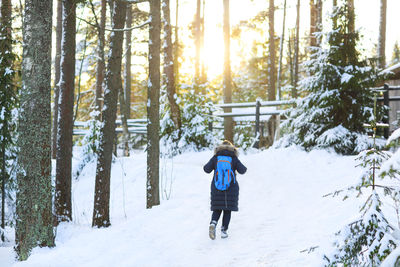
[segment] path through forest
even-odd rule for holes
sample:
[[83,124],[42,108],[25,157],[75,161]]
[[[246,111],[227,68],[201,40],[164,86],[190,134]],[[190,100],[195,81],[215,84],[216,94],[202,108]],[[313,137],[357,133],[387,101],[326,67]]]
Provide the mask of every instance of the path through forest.
[[170,199],[164,199],[161,205],[150,210],[145,210],[145,185],[146,155],[142,153],[134,154],[130,157],[118,159],[113,165],[112,178],[111,213],[112,226],[107,229],[91,229],[91,222],[95,168],[94,164],[87,166],[73,186],[73,211],[74,223],[63,224],[57,229],[56,248],[35,249],[27,262],[14,263],[11,246],[0,249],[0,258],[10,266],[193,266],[318,266],[321,262],[321,251],[310,254],[299,252],[312,246],[325,246],[335,231],[355,214],[358,207],[354,202],[344,202],[339,198],[323,198],[322,195],[344,187],[356,179],[359,172],[355,167],[354,157],[345,157],[323,151],[305,152],[292,148],[280,150],[272,150],[240,156],[241,161],[248,167],[248,173],[237,177],[240,185],[239,212],[233,213],[229,231],[230,238],[222,240],[217,231],[217,239],[213,241],[208,238],[208,226],[211,213],[209,209],[209,189],[211,176],[203,172],[202,167],[212,155],[212,151],[187,153],[172,160],[161,161],[168,166],[168,172],[164,172],[163,182],[170,182],[170,178],[174,177]]

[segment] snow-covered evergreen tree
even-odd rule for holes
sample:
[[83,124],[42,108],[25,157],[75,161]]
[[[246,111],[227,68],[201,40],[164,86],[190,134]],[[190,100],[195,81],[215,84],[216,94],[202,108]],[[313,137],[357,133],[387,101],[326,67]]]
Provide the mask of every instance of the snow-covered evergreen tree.
[[[348,188],[352,191],[357,191],[359,196],[371,187],[372,192],[360,210],[360,214],[357,219],[346,226],[336,234],[337,237],[334,243],[335,248],[332,253],[324,256],[328,266],[336,266],[340,265],[349,266],[379,266],[384,259],[397,247],[400,245],[400,240],[397,239],[395,233],[396,227],[392,226],[386,218],[382,210],[383,205],[380,194],[386,195],[398,191],[389,186],[381,185],[377,185],[376,178],[394,178],[399,171],[384,172],[380,171],[382,164],[390,158],[391,154],[390,152],[377,149],[376,144],[376,131],[377,127],[376,114],[376,102],[375,100],[374,111],[374,119],[369,126],[373,129],[373,148],[361,152],[357,160],[361,162],[358,166],[362,167],[363,171],[356,186]],[[378,191],[378,188],[383,190]]]
[[377,71],[361,58],[356,46],[359,39],[359,34],[351,31],[349,20],[354,17],[353,11],[346,6],[346,1],[340,1],[331,16],[334,22],[333,31],[323,34],[327,43],[320,48],[315,48],[314,52],[309,61],[304,64],[310,75],[301,81],[300,86],[303,92],[307,96],[299,100],[296,108],[289,112],[288,119],[285,123],[288,133],[278,144],[285,146],[296,144],[303,146],[306,150],[314,148],[333,148],[336,152],[346,154],[355,154],[371,146],[370,140],[366,137],[363,122],[370,121],[372,113],[373,93],[369,88],[373,86],[378,78]]

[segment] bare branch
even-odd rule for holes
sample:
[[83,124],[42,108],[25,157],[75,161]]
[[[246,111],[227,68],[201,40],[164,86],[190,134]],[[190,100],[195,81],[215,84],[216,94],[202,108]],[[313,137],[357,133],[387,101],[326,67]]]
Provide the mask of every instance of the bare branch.
[[[141,28],[149,24],[152,21],[148,20],[143,23],[139,25],[130,28],[116,29],[108,29],[106,28],[103,30],[108,31],[112,31],[116,32],[121,31],[130,31],[136,29]],[[76,18],[82,21],[83,21],[89,25],[90,25],[94,27],[98,28],[98,26],[82,18],[78,17]]]

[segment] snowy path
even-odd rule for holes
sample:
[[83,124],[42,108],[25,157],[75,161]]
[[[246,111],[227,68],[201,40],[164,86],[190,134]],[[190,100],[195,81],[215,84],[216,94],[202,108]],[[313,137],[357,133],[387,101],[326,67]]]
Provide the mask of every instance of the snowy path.
[[[92,229],[90,225],[93,199],[94,177],[94,165],[85,169],[79,181],[74,184],[74,223],[60,225],[57,235],[57,247],[52,249],[35,249],[32,255],[27,262],[16,264],[13,260],[11,247],[0,249],[0,262],[6,262],[6,266],[267,266],[319,266],[321,257],[318,253],[308,254],[299,252],[315,245],[324,245],[332,233],[357,210],[357,206],[349,202],[343,202],[338,198],[321,198],[322,195],[351,183],[359,172],[354,167],[354,157],[342,157],[322,151],[308,153],[294,149],[270,150],[259,153],[239,156],[241,160],[248,168],[248,173],[237,178],[240,185],[239,212],[232,214],[228,240],[221,240],[217,231],[217,239],[213,241],[208,238],[208,226],[211,213],[209,209],[209,188],[211,177],[202,171],[202,167],[211,156],[213,152],[189,153],[175,158],[173,163],[174,177],[172,196],[170,200],[163,200],[161,205],[150,210],[145,210],[145,154],[137,154],[116,162],[113,168],[111,205],[112,219],[112,227],[105,229]],[[127,174],[125,178],[121,171],[121,165]],[[124,200],[125,202],[126,219],[124,215]]]

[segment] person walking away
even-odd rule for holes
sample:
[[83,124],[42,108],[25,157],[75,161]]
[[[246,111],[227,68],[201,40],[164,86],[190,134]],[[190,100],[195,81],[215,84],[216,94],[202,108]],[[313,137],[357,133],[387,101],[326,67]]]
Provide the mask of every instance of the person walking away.
[[210,173],[214,170],[213,178],[211,184],[211,206],[212,216],[209,228],[209,236],[213,241],[216,236],[216,227],[219,219],[223,211],[223,216],[221,230],[221,238],[227,238],[228,236],[227,232],[231,217],[231,211],[238,211],[239,185],[236,176],[236,171],[241,174],[244,174],[248,169],[242,164],[238,158],[238,153],[237,149],[230,141],[224,140],[220,145],[216,147],[213,156],[203,168],[206,173]]

